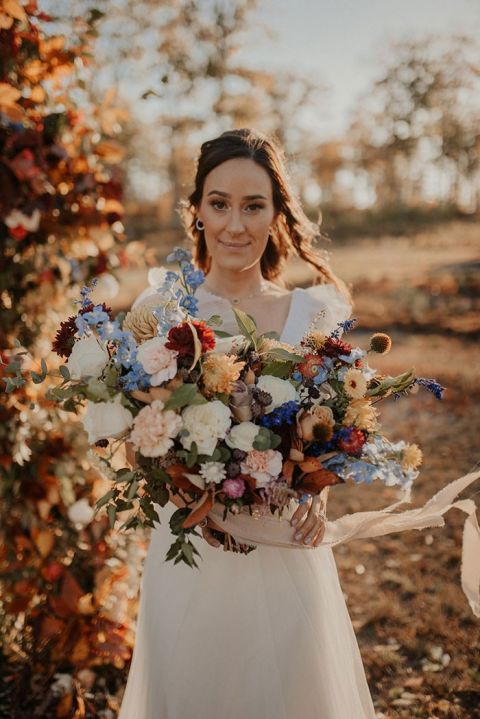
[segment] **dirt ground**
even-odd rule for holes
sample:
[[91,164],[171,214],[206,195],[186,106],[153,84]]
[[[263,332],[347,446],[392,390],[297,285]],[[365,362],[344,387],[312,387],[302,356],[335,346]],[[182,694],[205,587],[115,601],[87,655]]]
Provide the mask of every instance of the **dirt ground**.
[[[423,449],[424,461],[414,487],[411,507],[420,506],[446,483],[480,467],[480,355],[478,345],[480,334],[480,225],[468,223],[448,225],[409,237],[366,240],[331,247],[333,269],[352,285],[358,326],[345,339],[364,348],[372,331],[389,332],[394,344],[390,354],[370,357],[370,365],[392,375],[414,366],[419,376],[433,377],[447,388],[441,402],[424,390],[408,397],[391,398],[379,404],[384,431],[393,440],[402,438],[415,442]],[[460,586],[460,561],[463,524],[466,515],[454,509],[446,515],[445,527],[400,534],[374,540],[353,542],[334,549],[342,586],[359,643],[378,719],[480,719],[480,620],[473,615]],[[347,512],[388,505],[397,499],[393,489],[375,485],[358,488],[347,485],[330,491],[328,514],[333,518]],[[121,302],[125,307],[145,285],[145,273],[138,271],[123,284]],[[308,274],[300,263],[289,264],[289,278],[296,283],[308,284]],[[464,493],[480,502],[480,481]]]

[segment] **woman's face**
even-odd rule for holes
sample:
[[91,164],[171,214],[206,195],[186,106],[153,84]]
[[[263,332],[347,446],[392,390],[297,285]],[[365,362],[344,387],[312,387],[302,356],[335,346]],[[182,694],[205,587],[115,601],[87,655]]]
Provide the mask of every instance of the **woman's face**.
[[269,233],[277,214],[273,204],[271,180],[266,170],[261,166],[249,158],[235,158],[226,161],[214,168],[205,178],[202,198],[197,214],[204,224],[204,233],[208,253],[218,269],[238,271],[248,269],[260,261],[267,245]]

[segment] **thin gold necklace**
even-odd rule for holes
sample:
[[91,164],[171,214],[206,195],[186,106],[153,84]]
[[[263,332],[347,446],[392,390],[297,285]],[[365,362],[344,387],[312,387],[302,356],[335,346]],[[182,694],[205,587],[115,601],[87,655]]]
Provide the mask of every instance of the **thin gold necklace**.
[[220,298],[226,300],[235,305],[238,305],[241,301],[254,298],[266,292],[269,286],[267,282],[263,281],[259,290],[251,294],[246,295],[239,297],[226,297],[212,290],[204,283],[204,289],[211,294]]

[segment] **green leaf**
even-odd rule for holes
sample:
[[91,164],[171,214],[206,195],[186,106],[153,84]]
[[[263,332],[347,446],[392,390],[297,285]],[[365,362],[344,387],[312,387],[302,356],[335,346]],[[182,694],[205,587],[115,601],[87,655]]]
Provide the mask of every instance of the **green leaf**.
[[249,315],[241,310],[236,308],[232,308],[240,331],[243,335],[249,339],[253,345],[256,350],[257,348],[257,343],[256,324],[254,319]]
[[265,353],[267,356],[272,358],[276,360],[288,362],[300,362],[304,360],[303,356],[289,351],[281,347],[273,347]]
[[45,376],[37,373],[33,371],[31,371],[31,377],[34,384],[38,384],[42,383],[45,379]]
[[102,507],[114,497],[116,493],[114,489],[111,489],[96,502],[96,510],[100,509]]
[[212,315],[206,322],[207,326],[221,325],[223,322],[221,315],[216,314],[218,315]]
[[116,509],[115,505],[110,504],[107,508],[107,512],[109,523],[110,529],[113,529],[115,524],[116,516]]
[[277,361],[273,361],[268,363],[262,368],[261,373],[263,375],[269,375],[281,378],[286,378],[290,373],[291,369],[290,365],[285,362]]
[[126,493],[126,498],[128,499],[132,499],[137,495],[137,491],[140,485],[140,484],[137,480],[133,480],[128,489]]
[[60,365],[59,370],[61,374],[65,381],[69,381],[70,379],[70,373],[68,367],[65,365]]
[[207,401],[199,391],[196,384],[189,383],[191,384],[184,384],[175,390],[165,404],[165,409],[177,409],[182,408],[187,405],[196,404],[201,404],[207,402]]
[[123,468],[119,470],[116,473],[115,483],[120,483],[129,481],[133,479],[135,473],[131,470],[127,468]]

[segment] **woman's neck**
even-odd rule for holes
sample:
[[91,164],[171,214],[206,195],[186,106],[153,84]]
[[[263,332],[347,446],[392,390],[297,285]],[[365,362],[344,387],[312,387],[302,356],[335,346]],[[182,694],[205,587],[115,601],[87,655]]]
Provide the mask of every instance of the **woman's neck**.
[[262,276],[259,263],[252,267],[243,271],[228,270],[212,265],[206,277],[205,285],[205,289],[226,298],[226,299],[247,297],[263,291],[269,284]]

